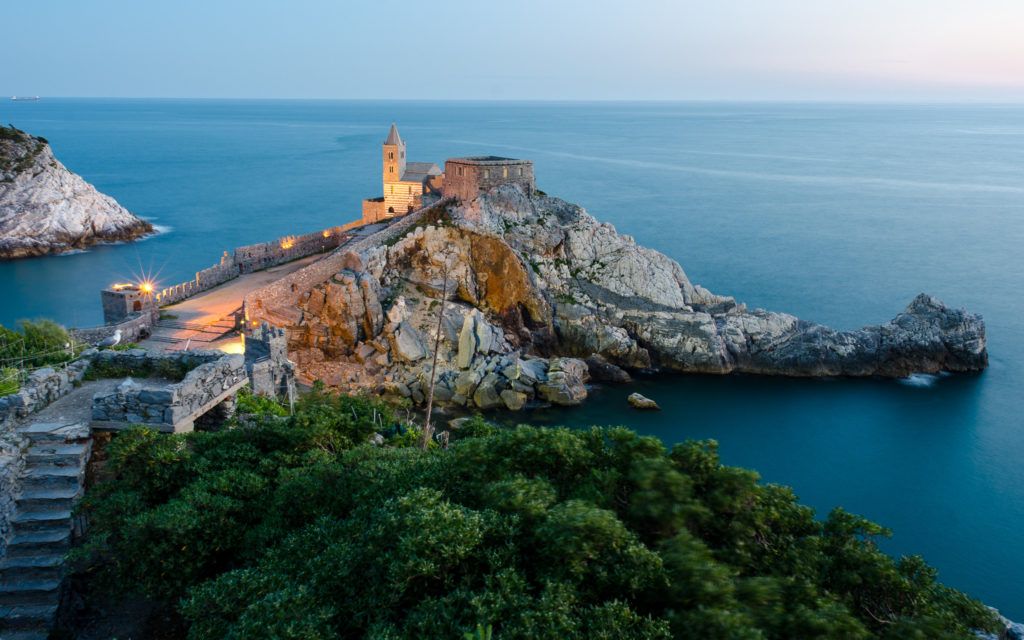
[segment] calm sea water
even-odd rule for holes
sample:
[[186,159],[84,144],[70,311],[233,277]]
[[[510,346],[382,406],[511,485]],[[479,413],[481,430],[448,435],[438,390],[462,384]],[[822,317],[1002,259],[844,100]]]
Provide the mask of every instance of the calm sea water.
[[565,425],[626,424],[671,443],[689,438],[716,438],[725,462],[755,468],[768,481],[792,485],[803,501],[823,512],[838,504],[893,528],[889,552],[921,554],[940,570],[941,578],[1019,619],[1024,618],[1024,428],[1024,303],[1019,292],[1024,284],[1024,106],[673,104],[583,104],[279,101],[53,100],[30,103],[0,102],[0,120],[49,139],[59,160],[136,213],[167,229],[167,233],[136,244],[101,247],[76,255],[0,263],[0,324],[43,315],[78,327],[100,322],[99,288],[143,271],[172,284],[215,262],[223,249],[343,223],[359,216],[361,199],[380,193],[380,144],[393,120],[408,143],[410,159],[440,162],[450,156],[490,153],[534,159],[540,189],[583,205],[594,215],[681,262],[692,281],[747,303],[847,329],[887,321],[922,290],[985,316],[992,364],[985,374],[915,379],[912,384],[881,380],[788,380],[751,377],[668,376],[639,380],[634,387],[661,403],[663,413],[631,413],[623,399],[632,388],[599,389],[581,410],[536,412],[523,418]]

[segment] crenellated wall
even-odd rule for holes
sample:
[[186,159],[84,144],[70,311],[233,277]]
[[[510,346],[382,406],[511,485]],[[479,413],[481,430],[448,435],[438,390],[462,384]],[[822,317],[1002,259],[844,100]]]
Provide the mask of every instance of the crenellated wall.
[[238,247],[231,252],[225,251],[219,263],[197,272],[194,279],[167,287],[154,294],[156,305],[163,306],[175,303],[224,283],[239,275],[274,266],[317,253],[335,249],[351,236],[343,232],[354,225],[344,225],[297,236],[288,236],[274,241]]

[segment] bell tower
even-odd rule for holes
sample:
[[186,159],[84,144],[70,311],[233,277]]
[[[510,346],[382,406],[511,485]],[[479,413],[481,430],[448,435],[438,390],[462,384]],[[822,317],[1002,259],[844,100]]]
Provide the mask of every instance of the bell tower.
[[[406,144],[402,141],[395,125],[392,124],[387,138],[383,144],[383,181],[385,185],[400,181],[406,170]],[[387,187],[383,193],[388,194]]]

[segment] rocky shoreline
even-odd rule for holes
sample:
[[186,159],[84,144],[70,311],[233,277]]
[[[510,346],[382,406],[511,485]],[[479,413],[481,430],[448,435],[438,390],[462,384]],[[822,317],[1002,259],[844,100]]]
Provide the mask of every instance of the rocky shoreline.
[[83,249],[93,244],[131,241],[155,232],[150,223],[135,216],[68,169],[55,158],[46,140],[37,138],[13,128],[0,127],[0,260],[61,253]]
[[321,379],[334,387],[399,394],[421,404],[429,393],[435,344],[438,354],[434,404],[515,409],[543,403],[574,405],[583,401],[589,379],[625,380],[630,370],[664,370],[724,374],[735,372],[793,376],[907,376],[913,373],[984,370],[988,362],[983,318],[921,293],[889,323],[842,332],[785,314],[753,309],[691,283],[678,263],[595,220],[577,205],[505,184],[473,200],[447,204],[428,212],[399,239],[351,254],[346,268],[324,282],[249,313],[288,329],[289,352],[308,380]]

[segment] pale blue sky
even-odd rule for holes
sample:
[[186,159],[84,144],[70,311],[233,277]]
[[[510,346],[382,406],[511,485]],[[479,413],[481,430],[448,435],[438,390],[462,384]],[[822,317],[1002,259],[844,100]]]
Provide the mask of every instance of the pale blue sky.
[[186,0],[153,3],[143,0],[14,0],[4,3],[0,93],[50,96],[428,99],[731,99],[832,100],[1024,100],[1024,2],[1017,0],[725,0],[679,1],[615,0],[432,1]]

